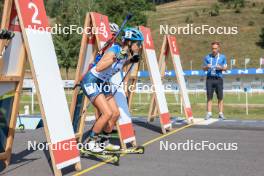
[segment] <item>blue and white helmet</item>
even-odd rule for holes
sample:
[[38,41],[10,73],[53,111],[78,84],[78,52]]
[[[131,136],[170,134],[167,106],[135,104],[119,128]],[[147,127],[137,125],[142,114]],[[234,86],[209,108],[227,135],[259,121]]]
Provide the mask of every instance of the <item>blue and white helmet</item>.
[[115,23],[110,23],[109,26],[110,24],[110,28],[111,32],[116,33],[119,31],[119,26]]
[[126,28],[125,30],[124,28],[124,33],[122,37],[123,40],[140,41],[144,41],[144,39],[143,35],[138,29],[134,28]]

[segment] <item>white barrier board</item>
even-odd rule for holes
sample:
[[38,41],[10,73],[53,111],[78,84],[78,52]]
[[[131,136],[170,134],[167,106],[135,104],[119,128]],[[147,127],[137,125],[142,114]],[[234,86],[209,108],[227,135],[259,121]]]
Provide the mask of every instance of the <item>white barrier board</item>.
[[192,121],[193,119],[193,115],[189,98],[188,94],[188,90],[187,90],[182,67],[179,52],[179,50],[177,46],[176,39],[174,36],[169,35],[168,38],[167,36],[169,46],[173,61],[174,68],[180,89],[183,101],[184,107],[187,117],[188,120]]
[[170,115],[168,109],[167,101],[165,96],[164,87],[161,80],[161,76],[157,59],[154,47],[153,39],[152,38],[150,29],[143,26],[138,27],[143,34],[144,36],[144,46],[146,57],[146,59],[151,78],[153,86],[154,86],[154,93],[158,104],[157,105],[159,109],[161,123],[165,129],[166,128],[171,127]]
[[[57,169],[61,169],[70,165],[80,162],[79,152],[77,148],[69,111],[66,98],[64,91],[60,72],[51,34],[48,28],[48,20],[44,6],[43,0],[15,0],[21,28],[23,33],[23,37],[26,47],[31,69],[41,105],[42,112],[48,128],[48,137],[53,147],[52,151]],[[61,146],[62,147],[54,148],[57,146]]]

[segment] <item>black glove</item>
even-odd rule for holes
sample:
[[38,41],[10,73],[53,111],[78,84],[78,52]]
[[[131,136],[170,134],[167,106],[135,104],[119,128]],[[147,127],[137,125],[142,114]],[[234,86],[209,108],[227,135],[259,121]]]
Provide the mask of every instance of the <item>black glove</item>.
[[131,63],[138,63],[140,59],[140,56],[138,54],[134,54],[130,60]]
[[4,29],[5,30],[0,30],[0,39],[5,39],[9,40],[13,38],[15,36],[14,32],[8,31]]

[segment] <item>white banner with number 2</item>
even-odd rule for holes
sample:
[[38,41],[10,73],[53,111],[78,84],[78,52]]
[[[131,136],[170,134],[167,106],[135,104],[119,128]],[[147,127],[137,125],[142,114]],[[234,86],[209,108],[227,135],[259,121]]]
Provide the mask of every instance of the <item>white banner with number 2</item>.
[[[39,98],[41,106],[43,119],[46,123],[49,134],[46,134],[52,145],[52,151],[57,169],[60,169],[68,166],[80,161],[79,152],[77,148],[77,144],[74,133],[67,102],[63,86],[55,50],[53,43],[51,34],[49,31],[48,18],[47,18],[43,0],[15,0],[18,14],[23,33],[23,37],[26,47],[31,67]],[[55,148],[55,146],[70,146],[67,148],[65,147]]]

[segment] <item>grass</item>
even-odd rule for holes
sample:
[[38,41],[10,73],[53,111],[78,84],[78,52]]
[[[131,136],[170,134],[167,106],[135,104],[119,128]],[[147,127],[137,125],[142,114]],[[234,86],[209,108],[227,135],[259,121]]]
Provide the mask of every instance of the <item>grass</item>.
[[[254,93],[255,94],[248,93],[249,111],[249,115],[246,115],[245,100],[245,93],[241,93],[239,94],[225,94],[224,100],[225,104],[224,108],[225,116],[229,119],[243,119],[260,120],[264,120],[264,94],[260,94]],[[151,94],[135,94],[132,107],[131,112],[133,116],[148,116],[149,104],[151,98]],[[204,93],[200,93],[198,94],[190,94],[190,99],[193,111],[194,117],[204,117],[206,110],[205,111],[206,106],[205,101],[206,103],[206,98]],[[184,116],[180,111],[180,99],[178,95],[170,94],[166,94],[168,105],[169,111],[172,116],[179,116],[183,117]],[[23,95],[20,106],[20,113],[23,113],[23,109],[24,105],[31,105],[31,97],[28,95]],[[217,102],[214,98],[213,112],[215,117],[217,116]],[[88,112],[91,116],[94,112],[92,106],[89,106]],[[35,114],[39,114],[39,108],[36,102],[35,110]],[[69,105],[71,101],[71,95],[68,94],[67,98]],[[36,96],[34,101],[37,102]]]
[[[264,94],[248,94],[249,110],[249,115],[246,115],[245,100],[246,98],[244,93],[240,93],[240,95],[230,94],[225,94],[225,99],[224,97],[225,104],[224,108],[225,116],[230,119],[239,119],[264,120]],[[204,93],[198,94],[191,94],[190,97],[191,104],[194,116],[197,117],[204,117],[206,112],[206,97]],[[144,116],[148,115],[149,104],[139,104],[140,100],[149,100],[149,95],[136,95],[133,101],[134,103],[132,109],[133,115]],[[176,100],[177,94],[175,98],[175,96],[171,94],[167,94],[166,96],[168,103],[169,111],[172,116],[184,116],[180,111],[180,99],[178,96],[178,103]],[[217,100],[214,99],[213,104],[213,113],[216,118],[218,111],[217,106]]]

